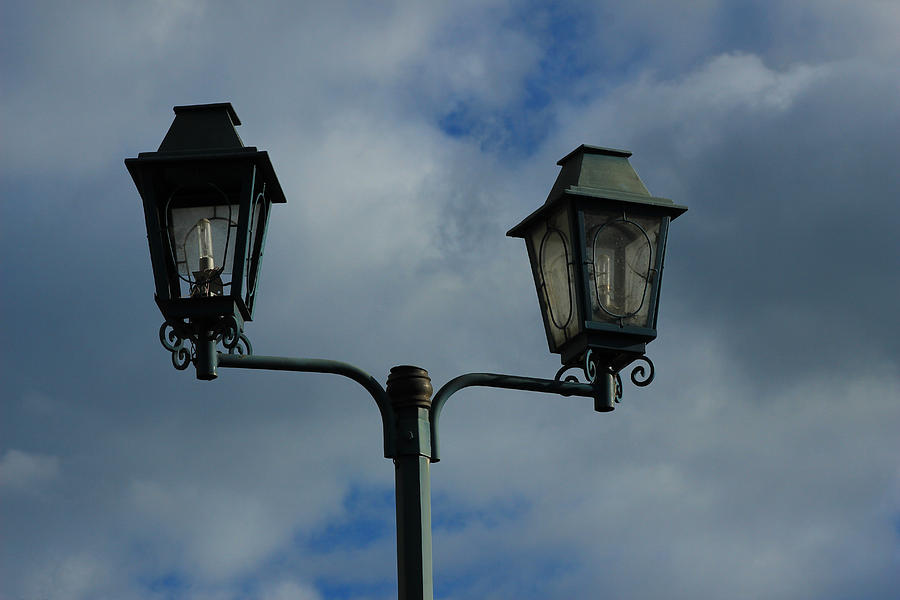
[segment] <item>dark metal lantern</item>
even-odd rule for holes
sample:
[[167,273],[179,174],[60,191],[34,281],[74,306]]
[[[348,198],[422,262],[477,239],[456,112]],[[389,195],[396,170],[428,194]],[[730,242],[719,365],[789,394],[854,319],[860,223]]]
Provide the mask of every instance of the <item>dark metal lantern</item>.
[[544,205],[508,232],[509,236],[525,239],[551,353],[560,353],[563,365],[572,365],[590,358],[589,369],[602,368],[613,374],[644,355],[646,343],[656,338],[657,314],[667,232],[670,221],[688,210],[667,199],[651,196],[629,162],[630,151],[582,145],[557,162],[562,168]]
[[198,333],[230,330],[230,335],[241,335],[244,322],[252,319],[271,205],[286,202],[285,197],[266,152],[243,144],[235,128],[240,122],[230,102],[174,107],[175,118],[158,150],[127,159],[125,163],[142,198],[156,290],[156,301],[166,321],[176,332],[170,339],[196,337]]

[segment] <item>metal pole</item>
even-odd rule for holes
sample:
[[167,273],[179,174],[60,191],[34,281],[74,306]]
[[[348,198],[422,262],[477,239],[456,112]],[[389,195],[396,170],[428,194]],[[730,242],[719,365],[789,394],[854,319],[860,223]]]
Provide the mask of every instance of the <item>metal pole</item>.
[[395,476],[398,570],[398,596],[400,600],[433,600],[431,518],[430,480],[431,434],[429,415],[433,388],[426,370],[412,366],[397,366],[392,368],[387,381],[387,391],[396,417],[395,436]]
[[441,388],[432,400],[433,389],[427,370],[412,366],[397,366],[391,369],[386,390],[368,373],[350,364],[332,360],[215,353],[214,339],[210,338],[198,347],[196,363],[199,378],[215,378],[217,368],[237,368],[337,374],[352,379],[364,387],[375,400],[382,416],[384,433],[384,456],[394,460],[397,528],[398,595],[400,600],[433,600],[430,482],[430,462],[438,462],[438,423],[442,408],[451,395],[463,388],[474,386],[515,389],[558,394],[564,396],[594,397],[596,403],[606,406],[614,393],[608,380],[606,393],[595,384],[591,384],[486,373],[470,373],[456,377]]
[[450,396],[462,389],[473,386],[477,386],[549,393],[565,396],[595,397],[595,410],[600,401],[596,398],[604,392],[594,384],[516,376],[491,373],[467,373],[459,376],[451,380],[441,387],[435,395],[433,400],[431,414],[431,462],[436,462],[440,461],[439,444],[439,421],[443,408]]
[[216,342],[214,333],[204,326],[201,326],[198,336],[195,364],[197,378],[201,380],[213,380],[217,378],[217,364],[218,354],[216,348]]

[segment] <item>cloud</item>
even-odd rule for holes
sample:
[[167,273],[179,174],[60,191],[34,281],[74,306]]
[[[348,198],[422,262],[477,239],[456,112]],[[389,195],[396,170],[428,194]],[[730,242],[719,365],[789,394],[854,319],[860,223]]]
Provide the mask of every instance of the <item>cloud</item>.
[[8,449],[0,459],[0,488],[19,491],[33,491],[51,482],[60,475],[59,457],[37,454],[33,454],[14,449]]
[[767,67],[759,56],[729,53],[712,57],[704,64],[678,78],[661,77],[651,72],[645,73],[635,81],[626,83],[587,105],[575,105],[567,108],[559,119],[563,127],[554,137],[561,140],[572,137],[575,111],[589,126],[587,133],[596,130],[616,144],[642,143],[659,152],[647,139],[653,134],[663,143],[675,143],[671,149],[687,160],[696,159],[706,150],[718,146],[725,136],[732,134],[734,125],[776,118],[790,109],[797,99],[834,71],[834,66],[797,64],[781,71]]
[[486,370],[552,378],[559,360],[547,353],[525,251],[503,233],[542,202],[557,173],[555,161],[582,142],[631,148],[633,164],[651,191],[691,207],[671,228],[658,338],[649,347],[658,377],[648,389],[627,385],[622,405],[612,414],[596,415],[586,399],[469,388],[455,396],[442,417],[442,461],[432,467],[435,571],[438,597],[894,597],[900,500],[897,457],[897,282],[887,266],[896,254],[898,121],[896,10],[891,3],[800,2],[789,3],[561,3],[546,7],[526,2],[387,3],[146,4],[15,7],[0,47],[8,89],[0,100],[4,137],[1,234],[4,336],[16,346],[2,365],[5,388],[0,473],[5,512],[0,584],[2,597],[385,598],[394,595],[393,466],[381,456],[381,425],[372,399],[353,382],[321,375],[223,370],[210,384],[173,370],[156,338],[160,317],[154,304],[140,203],[121,161],[158,145],[178,103],[233,100],[244,141],[269,151],[289,201],[274,210],[256,317],[246,328],[258,353],[336,358],[358,364],[383,381],[390,366],[407,362],[429,368],[436,387],[462,372]]
[[[569,405],[563,412],[556,399],[507,398],[516,405],[514,424],[501,417],[500,399],[483,394],[478,398],[479,418],[447,411],[444,423],[444,461],[435,467],[435,495],[451,494],[436,506],[470,506],[473,512],[458,529],[435,530],[436,559],[448,570],[469,574],[479,586],[482,560],[503,573],[506,562],[533,565],[531,576],[520,578],[509,572],[499,584],[512,586],[541,572],[548,596],[572,593],[586,585],[616,595],[694,597],[698,594],[756,597],[826,596],[849,580],[867,582],[885,591],[891,582],[897,542],[892,525],[899,511],[892,425],[900,415],[894,401],[900,380],[892,376],[874,384],[873,373],[886,374],[887,364],[849,377],[824,373],[793,381],[763,403],[749,402],[740,378],[715,336],[681,331],[672,334],[686,350],[655,356],[661,379],[650,394],[629,387],[620,409],[609,415],[591,415],[589,406]],[[839,556],[856,556],[840,574],[831,567]],[[489,591],[485,588],[468,588],[462,598]],[[472,547],[484,548],[483,553],[465,552]],[[516,443],[521,438],[533,440],[528,446]],[[855,549],[865,546],[865,559]],[[487,510],[488,519],[475,516]]]
[[311,587],[301,585],[291,581],[284,581],[270,587],[261,598],[264,600],[317,600],[322,597]]
[[66,557],[49,569],[37,577],[32,576],[27,593],[33,597],[52,597],[64,600],[77,600],[90,597],[105,589],[112,576],[109,563],[105,557],[95,556],[85,553],[81,553]]
[[254,566],[289,534],[273,516],[267,515],[266,507],[251,496],[236,494],[228,490],[193,486],[183,486],[173,489],[149,482],[137,481],[132,484],[131,492],[136,515],[147,524],[153,523],[155,529],[162,527],[169,529],[169,536],[187,543],[184,559],[198,578],[220,578],[241,573]]

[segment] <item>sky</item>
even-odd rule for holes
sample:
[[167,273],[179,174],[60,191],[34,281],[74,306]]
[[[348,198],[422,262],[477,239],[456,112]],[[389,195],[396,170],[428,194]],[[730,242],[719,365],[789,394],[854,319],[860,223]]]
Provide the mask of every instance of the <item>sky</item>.
[[582,143],[625,149],[650,192],[690,207],[670,228],[657,340],[647,346],[657,377],[648,388],[627,385],[614,413],[594,413],[591,400],[476,387],[455,394],[441,417],[442,461],[432,466],[435,596],[442,599],[647,598],[889,599],[900,589],[900,277],[900,168],[900,3],[890,0],[695,1],[215,2],[13,2],[0,9],[0,312],[0,600],[285,600],[378,599],[396,597],[393,467],[383,456],[379,412],[362,387],[336,376],[223,370],[213,383],[174,369],[161,344],[141,202],[122,159],[157,149],[179,105],[229,101],[239,115],[243,142],[268,151],[288,201],[274,207],[254,320],[245,328],[257,354],[328,358],[354,363],[384,382],[391,366],[410,363],[429,370],[436,388],[461,373],[483,371],[552,378],[560,364],[547,348],[524,244],[504,233],[543,202],[559,170],[555,162]]

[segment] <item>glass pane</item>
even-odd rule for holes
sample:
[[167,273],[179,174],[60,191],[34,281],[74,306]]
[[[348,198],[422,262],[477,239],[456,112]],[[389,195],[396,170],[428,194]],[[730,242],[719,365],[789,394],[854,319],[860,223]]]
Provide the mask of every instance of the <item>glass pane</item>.
[[551,228],[547,230],[541,241],[540,252],[540,268],[548,304],[550,322],[557,328],[564,329],[572,317],[573,301],[569,283],[569,267],[570,259],[567,246],[567,240],[560,230]]
[[[255,294],[256,286],[258,282],[259,264],[265,232],[265,225],[267,220],[270,203],[261,192],[256,198],[251,208],[251,224],[249,233],[248,254],[246,258],[245,272],[247,285],[245,287],[247,298]],[[258,228],[261,221],[263,228]]]
[[661,219],[620,213],[585,213],[585,221],[588,244],[588,264],[593,286],[591,297],[593,321],[648,327],[651,312],[650,304],[656,269],[656,253]]
[[531,246],[531,254],[536,262],[532,267],[535,272],[538,288],[538,293],[553,351],[577,334],[579,330],[575,290],[572,239],[566,212],[559,211],[544,222],[536,224],[529,235],[528,242]]
[[176,208],[171,209],[169,215],[169,231],[176,264],[179,276],[182,280],[182,296],[201,295],[221,295],[230,282],[222,282],[222,276],[231,274],[233,261],[238,213],[238,207],[234,205],[208,206]]

